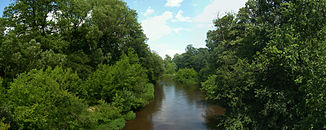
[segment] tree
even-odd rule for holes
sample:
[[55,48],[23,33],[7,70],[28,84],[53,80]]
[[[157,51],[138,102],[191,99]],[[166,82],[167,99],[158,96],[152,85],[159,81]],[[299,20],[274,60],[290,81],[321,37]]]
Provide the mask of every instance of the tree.
[[199,84],[198,77],[198,73],[193,69],[186,68],[184,69],[179,69],[175,76],[175,80],[180,83],[182,83],[190,85],[195,85]]
[[324,39],[325,25],[325,1],[306,1],[302,0],[296,1],[256,1],[252,0],[247,2],[246,6],[240,10],[236,17],[228,15],[216,20],[215,22],[216,30],[209,31],[208,36],[207,45],[213,58],[213,67],[216,67],[216,73],[210,77],[207,81],[202,84],[202,89],[206,94],[208,99],[212,100],[221,104],[227,108],[227,112],[224,116],[220,117],[221,121],[220,126],[232,129],[245,129],[243,128],[255,129],[321,129],[326,126],[325,121],[325,103],[324,96],[320,93],[325,93],[325,81],[322,75],[324,73],[325,45]]
[[[4,13],[4,17],[0,22],[4,23],[0,29],[6,27],[12,29],[7,33],[12,34],[5,37],[6,43],[11,44],[0,48],[17,48],[12,50],[10,54],[20,54],[20,47],[14,47],[18,44],[24,44],[28,42],[34,41],[39,44],[38,47],[41,51],[50,53],[49,55],[55,56],[58,54],[62,61],[64,56],[64,62],[58,62],[66,68],[71,68],[78,73],[82,79],[87,79],[88,75],[95,71],[99,64],[113,64],[118,61],[123,51],[127,53],[129,48],[133,48],[139,57],[141,64],[148,70],[148,76],[152,82],[155,82],[162,71],[162,67],[156,67],[162,61],[153,54],[145,43],[146,37],[142,30],[140,25],[137,20],[137,13],[126,5],[126,3],[120,0],[95,0],[91,1],[87,0],[48,0],[44,1],[26,0],[17,0],[7,7]],[[11,57],[3,57],[5,63],[15,65],[14,61],[9,61]],[[9,79],[15,78],[12,75],[27,71],[26,70],[11,74]],[[3,65],[5,70],[16,69],[15,67],[5,68],[7,65]],[[7,75],[1,75],[6,79]],[[33,68],[40,69],[38,66]],[[34,59],[40,59],[38,56]]]
[[38,128],[42,129],[55,128],[79,128],[81,123],[78,116],[87,110],[87,105],[81,100],[73,94],[71,94],[62,87],[72,87],[75,83],[75,82],[64,80],[66,79],[61,79],[61,75],[57,75],[62,69],[58,67],[54,69],[49,68],[45,71],[41,70],[33,70],[26,74],[22,74],[16,79],[12,83],[8,92],[10,107],[14,115],[13,119],[17,124],[17,126],[11,126],[14,128],[25,129]]
[[192,68],[198,72],[200,76],[200,81],[203,81],[207,79],[209,74],[211,74],[211,70],[209,68],[209,59],[210,55],[208,49],[206,48],[195,48],[191,45],[188,45],[186,49],[186,52],[180,55],[178,54],[174,56],[173,61],[176,65],[177,65],[178,69],[187,68]]
[[99,100],[103,100],[114,105],[119,108],[124,112],[129,112],[130,110],[134,110],[147,104],[148,99],[143,97],[143,95],[148,93],[154,86],[147,85],[148,81],[145,69],[140,65],[139,60],[136,54],[131,50],[130,50],[127,57],[127,54],[123,54],[120,60],[114,66],[108,65],[100,65],[96,72],[91,75],[86,82],[86,86],[88,91],[89,99],[92,103],[96,103]]
[[144,106],[154,97],[154,86],[148,82],[155,83],[163,72],[163,59],[157,54],[151,51],[145,43],[146,37],[137,20],[137,12],[129,8],[126,3],[121,0],[47,0],[40,1],[30,0],[15,0],[5,9],[4,14],[0,21],[0,75],[3,79],[0,86],[0,103],[1,127],[7,127],[9,123],[12,129],[29,129],[33,128],[40,129],[120,129],[124,127],[125,120],[134,118],[135,114],[132,111]]
[[21,42],[12,35],[15,35],[11,33],[7,35],[7,37],[4,42],[0,45],[0,51],[1,57],[0,62],[3,64],[0,66],[2,69],[1,74],[5,79],[6,81],[15,78],[15,76],[19,74],[36,68],[37,69],[46,68],[47,66],[51,66],[53,67],[57,65],[61,65],[64,64],[66,57],[64,54],[58,54],[51,50],[44,51],[41,47],[41,44],[37,42],[33,39],[31,41],[27,42]]

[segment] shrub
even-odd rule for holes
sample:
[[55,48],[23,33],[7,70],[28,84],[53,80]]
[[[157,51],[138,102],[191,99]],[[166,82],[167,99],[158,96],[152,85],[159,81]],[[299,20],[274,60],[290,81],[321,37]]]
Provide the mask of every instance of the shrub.
[[2,118],[0,121],[0,130],[8,130],[10,128],[10,124],[8,124],[4,123],[5,118]]
[[136,118],[136,114],[132,111],[129,111],[128,113],[124,115],[125,120],[131,120]]
[[76,83],[72,81],[69,81],[64,78],[59,73],[63,70],[59,67],[53,69],[49,68],[45,71],[41,70],[33,70],[26,74],[22,74],[16,79],[11,84],[8,94],[10,107],[13,113],[13,119],[17,124],[18,129],[30,129],[34,128],[39,129],[73,129],[78,128],[79,120],[79,115],[87,109],[87,105],[83,103],[80,99],[63,88],[63,86],[69,88]]
[[120,61],[113,65],[100,65],[96,71],[87,80],[85,85],[87,89],[89,97],[89,101],[94,104],[99,100],[103,100],[108,103],[117,108],[122,110],[123,113],[128,112],[139,108],[145,106],[148,102],[147,100],[151,99],[154,92],[152,85],[149,85],[147,77],[146,70],[140,65],[138,57],[132,52],[128,52],[128,57],[125,53],[121,57]]
[[176,73],[175,80],[180,83],[182,83],[190,85],[195,85],[199,84],[198,75],[198,74],[194,69],[190,68],[184,68],[186,69],[181,69]]

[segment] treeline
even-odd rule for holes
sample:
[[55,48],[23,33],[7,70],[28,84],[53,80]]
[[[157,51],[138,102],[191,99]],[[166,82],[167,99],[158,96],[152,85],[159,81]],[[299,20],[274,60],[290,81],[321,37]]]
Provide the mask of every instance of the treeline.
[[164,72],[162,76],[163,78],[173,80],[179,83],[181,83],[187,85],[197,85],[199,84],[199,80],[198,73],[192,68],[178,68],[174,61],[172,61],[172,58],[168,55],[166,55],[166,56],[163,63],[164,68]]
[[120,0],[17,0],[5,8],[3,16],[0,20],[0,129],[120,129],[124,127],[125,121],[135,118],[133,111],[145,106],[154,96],[154,88],[153,84],[157,81],[163,70],[163,60],[156,54],[151,52],[149,48],[145,43],[146,37],[137,21],[137,15],[135,11],[127,7],[126,3]]
[[218,117],[220,121],[217,127],[231,129],[326,129],[326,123],[326,33],[326,0],[249,0],[243,8],[236,14],[228,14],[214,21],[215,29],[208,32],[206,43],[207,48],[195,48],[190,45],[186,47],[186,52],[180,55],[176,54],[172,60],[176,65],[178,69],[187,68],[192,68],[198,72],[201,83],[201,90],[206,94],[206,98],[225,107],[227,111],[223,116]]

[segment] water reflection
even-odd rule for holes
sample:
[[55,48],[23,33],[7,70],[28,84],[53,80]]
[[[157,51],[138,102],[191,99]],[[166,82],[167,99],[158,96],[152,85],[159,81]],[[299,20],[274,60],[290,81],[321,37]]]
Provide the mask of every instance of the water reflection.
[[165,80],[157,84],[155,90],[155,97],[153,101],[143,109],[136,113],[138,117],[134,120],[128,121],[126,125],[125,130],[181,130],[200,130],[211,129],[212,124],[216,124],[213,119],[214,116],[223,114],[226,110],[218,106],[210,104],[204,101],[204,95],[200,91],[197,86],[187,86],[175,83],[169,80]]

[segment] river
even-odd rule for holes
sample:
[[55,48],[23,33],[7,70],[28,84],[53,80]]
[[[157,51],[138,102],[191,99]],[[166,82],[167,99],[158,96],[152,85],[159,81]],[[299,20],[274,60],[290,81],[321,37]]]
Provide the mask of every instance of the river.
[[156,85],[155,92],[155,96],[154,100],[150,102],[147,106],[138,112],[136,112],[137,117],[133,120],[128,121],[124,130],[209,130],[214,129],[217,123],[214,119],[214,116],[223,114],[226,110],[221,107],[207,103],[204,99],[204,95],[200,91],[198,86],[187,86],[175,83],[173,81],[165,80],[160,82]]

